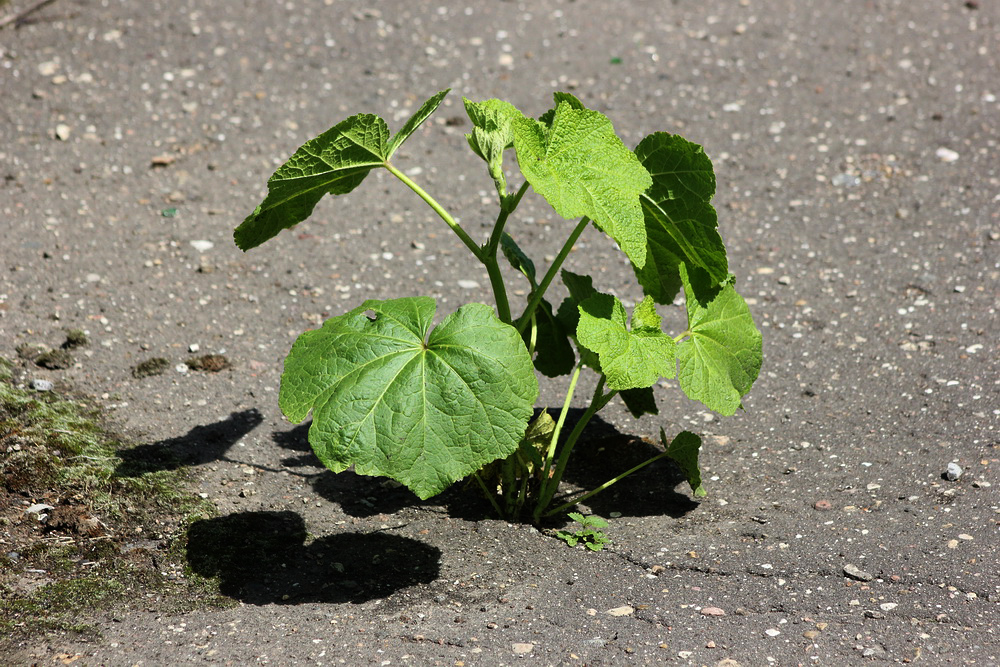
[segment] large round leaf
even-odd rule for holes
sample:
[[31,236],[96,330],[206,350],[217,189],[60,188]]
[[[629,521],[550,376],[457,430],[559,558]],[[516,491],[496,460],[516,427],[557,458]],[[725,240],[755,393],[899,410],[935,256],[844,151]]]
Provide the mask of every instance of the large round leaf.
[[514,453],[527,426],[539,388],[528,353],[515,328],[500,321],[489,306],[474,303],[463,306],[430,332],[436,302],[427,296],[384,301],[369,300],[356,309],[326,321],[321,329],[305,332],[297,340],[287,358],[281,384],[280,407],[289,419],[298,422],[314,411],[308,439],[321,461],[336,473],[352,465],[359,474],[391,477],[407,486],[424,500],[492,461]]

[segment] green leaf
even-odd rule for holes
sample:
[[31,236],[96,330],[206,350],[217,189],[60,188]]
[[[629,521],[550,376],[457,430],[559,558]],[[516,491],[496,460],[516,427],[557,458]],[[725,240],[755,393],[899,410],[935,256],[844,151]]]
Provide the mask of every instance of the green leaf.
[[415,132],[422,123],[436,110],[451,89],[446,89],[433,96],[423,103],[419,109],[412,115],[404,125],[393,137],[389,144],[386,154],[386,161],[390,158],[404,141]]
[[596,294],[579,304],[580,320],[577,329],[577,338],[580,344],[598,354],[602,371],[606,377],[608,388],[614,390],[632,389],[652,386],[660,377],[673,378],[676,372],[675,345],[673,339],[662,332],[659,318],[651,298],[647,296],[634,310],[630,330],[626,325],[625,309],[617,298],[607,294]]
[[245,251],[260,245],[280,232],[307,219],[320,199],[326,194],[341,195],[353,191],[374,167],[382,167],[396,150],[439,105],[449,90],[445,90],[428,99],[390,141],[388,126],[382,118],[372,114],[362,114],[349,117],[324,133],[302,145],[268,180],[268,193],[265,199],[235,230],[234,237],[237,246]]
[[740,398],[749,391],[758,375],[762,360],[762,335],[755,325],[746,303],[729,282],[708,295],[699,293],[688,274],[686,266],[682,263],[679,268],[685,292],[688,321],[688,336],[677,345],[677,354],[680,364],[678,379],[681,388],[688,397],[723,415],[732,415],[742,406]]
[[466,111],[473,125],[473,131],[465,136],[473,151],[487,163],[491,177],[497,182],[497,187],[503,197],[505,193],[506,183],[502,168],[503,152],[513,144],[512,122],[517,118],[523,117],[522,113],[510,103],[499,99],[491,99],[480,102],[474,102],[463,98]]
[[671,303],[681,287],[678,265],[682,263],[705,270],[717,284],[728,278],[728,263],[725,246],[717,230],[717,214],[710,202],[715,192],[715,176],[711,161],[700,146],[675,135],[659,132],[648,136],[636,147],[636,156],[652,176],[653,184],[641,197],[647,240],[646,264],[635,267],[636,275],[645,292],[653,296],[658,303]]
[[556,109],[560,103],[565,102],[575,109],[586,109],[586,107],[577,97],[570,93],[558,91],[553,94],[555,106],[543,114],[539,119],[540,122],[549,127],[551,127],[555,115]]
[[537,286],[535,265],[532,260],[523,252],[510,235],[505,232],[501,236],[500,244],[503,254],[514,269],[522,273],[528,280],[533,291]]
[[268,180],[268,196],[236,229],[234,235],[236,245],[245,251],[260,245],[283,230],[291,227],[308,218],[316,204],[326,194],[339,195],[349,193],[359,185],[373,168],[381,166],[387,157],[388,126],[376,115],[364,114],[350,117],[319,136],[303,144]]
[[[576,365],[576,355],[570,340],[570,334],[559,319],[555,316],[551,304],[543,298],[534,312],[536,331],[534,367],[540,372],[548,377],[558,377],[570,373]],[[523,337],[526,345],[530,343],[531,331],[530,327],[525,330]]]
[[556,422],[547,411],[542,410],[538,415],[529,425],[520,443],[520,449],[530,460],[535,467],[535,472],[540,471],[543,466],[542,453],[547,449],[556,426]]
[[430,331],[436,302],[427,296],[383,301],[370,299],[356,309],[326,321],[321,329],[302,333],[286,359],[279,398],[280,408],[291,421],[300,422],[313,410],[309,439],[319,459],[335,473],[354,465],[358,474],[387,476],[401,482],[424,500],[442,491],[453,482],[516,450],[531,416],[538,385],[528,354],[515,328],[499,321],[491,307],[475,303],[461,307]]
[[660,428],[661,441],[666,449],[666,455],[677,463],[686,477],[696,497],[705,497],[707,493],[701,483],[701,474],[698,460],[701,441],[699,436],[687,431],[682,431],[668,444],[663,428]]
[[542,195],[559,215],[567,219],[587,216],[616,241],[635,266],[641,267],[645,264],[646,236],[639,196],[652,184],[651,178],[632,151],[628,150],[614,132],[611,122],[600,112],[576,107],[564,99],[558,103],[550,127],[544,123],[521,116],[513,121],[514,144],[520,169],[535,191]]
[[[598,292],[593,287],[592,277],[573,273],[565,269],[561,271],[562,280],[569,292],[569,296],[562,302],[556,315],[556,319],[568,336],[576,341],[576,333],[580,317],[578,305]],[[596,353],[581,345],[577,342],[577,346],[582,363],[600,374],[601,370],[599,359]]]
[[652,387],[645,387],[620,391],[619,396],[633,417],[639,418],[646,414],[657,415],[659,410],[656,405],[654,393]]

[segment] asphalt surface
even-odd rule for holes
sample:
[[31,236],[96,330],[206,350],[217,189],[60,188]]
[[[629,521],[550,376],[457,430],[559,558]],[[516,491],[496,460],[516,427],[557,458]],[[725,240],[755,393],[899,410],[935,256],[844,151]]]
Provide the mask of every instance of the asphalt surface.
[[[998,3],[908,0],[835,3],[782,0],[631,2],[145,2],[63,0],[0,32],[0,354],[11,359],[22,342],[57,344],[65,327],[85,327],[95,342],[72,368],[32,373],[95,396],[120,425],[146,442],[185,451],[222,516],[192,536],[192,570],[222,561],[223,590],[238,606],[164,615],[142,600],[101,623],[97,644],[59,636],[18,650],[15,665],[80,657],[72,664],[549,664],[833,665],[877,663],[1000,664],[1000,451],[1000,209]],[[488,300],[488,280],[453,236],[411,192],[377,174],[349,197],[322,202],[312,220],[245,255],[232,246],[231,231],[260,200],[267,177],[298,145],[354,112],[378,112],[395,130],[423,99],[448,86],[454,92],[395,161],[483,238],[495,216],[488,177],[464,144],[461,99],[506,98],[529,114],[546,110],[554,90],[568,90],[609,116],[628,146],[655,130],[675,131],[703,145],[717,166],[720,225],[734,273],[764,335],[764,368],[740,415],[723,420],[688,402],[672,384],[657,389],[662,415],[637,421],[616,405],[604,415],[609,444],[689,428],[706,436],[702,459],[709,496],[696,504],[671,466],[654,466],[586,508],[611,519],[609,548],[598,554],[573,549],[532,528],[493,520],[469,493],[423,504],[377,480],[324,473],[306,451],[303,429],[283,421],[276,405],[281,362],[296,334],[367,299],[429,293],[445,312],[468,300]],[[609,241],[590,231],[568,263],[628,299],[631,273]],[[536,260],[555,252],[570,227],[535,198],[526,202],[510,229]],[[218,373],[178,372],[190,349],[227,355],[234,367]],[[130,369],[152,356],[171,360],[166,374],[136,379]],[[245,536],[222,548],[209,540],[213,525]],[[606,460],[596,451],[574,479],[585,481]],[[542,398],[559,405],[561,385],[547,383]],[[957,481],[942,476],[952,461],[963,470]]]

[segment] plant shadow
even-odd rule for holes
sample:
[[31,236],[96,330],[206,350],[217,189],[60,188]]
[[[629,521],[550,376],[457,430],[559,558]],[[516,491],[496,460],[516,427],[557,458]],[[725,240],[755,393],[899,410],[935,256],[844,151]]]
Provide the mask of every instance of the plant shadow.
[[193,522],[187,533],[187,560],[193,572],[203,577],[219,579],[220,592],[226,596],[252,605],[363,602],[386,597],[403,588],[432,582],[440,576],[440,549],[409,538],[382,532],[337,534],[325,536],[309,542],[304,520],[297,513],[286,511],[263,511],[241,513]]
[[[635,472],[584,502],[592,513],[606,518],[613,512],[626,516],[668,516],[672,518],[681,518],[698,507],[700,503],[688,495],[691,491],[685,475],[673,461],[665,458],[654,462]],[[583,491],[592,489],[663,452],[662,447],[642,438],[622,433],[598,416],[591,420],[584,435],[575,447],[563,477],[563,488],[568,485]],[[567,419],[568,424],[575,423],[582,411],[572,410]],[[563,502],[558,495],[553,502],[554,508]]]
[[[467,479],[459,482],[431,500],[422,501],[406,488],[391,480],[359,475],[350,470],[335,474],[327,470],[312,451],[308,442],[309,421],[288,431],[276,432],[271,436],[279,447],[298,453],[283,460],[283,465],[299,469],[298,474],[310,478],[313,489],[320,496],[339,505],[347,515],[358,517],[395,513],[405,507],[424,505],[444,506],[451,516],[472,520],[494,517],[495,511],[483,497],[478,487]],[[621,480],[608,489],[585,501],[593,513],[605,516],[615,511],[625,516],[651,516],[664,515],[679,519],[700,504],[674,488],[681,484],[687,489],[685,476],[672,461],[661,459]],[[640,438],[623,434],[596,415],[591,421],[575,448],[563,477],[563,495],[571,489],[592,489],[661,452],[661,448]],[[583,413],[583,409],[571,409],[563,432],[568,433]],[[552,506],[558,506],[561,502],[558,495]],[[564,516],[552,522],[564,523]]]
[[121,461],[116,468],[116,475],[123,477],[137,477],[150,472],[173,470],[183,466],[200,465],[223,459],[230,448],[260,424],[263,420],[261,413],[254,408],[244,411],[231,413],[228,418],[212,424],[195,426],[187,434],[158,442],[141,445],[116,452]]

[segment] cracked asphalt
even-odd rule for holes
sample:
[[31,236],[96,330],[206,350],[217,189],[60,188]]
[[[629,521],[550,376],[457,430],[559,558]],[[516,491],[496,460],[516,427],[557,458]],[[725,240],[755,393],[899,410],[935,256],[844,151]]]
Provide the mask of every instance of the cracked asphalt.
[[[232,606],[169,612],[145,599],[97,619],[98,641],[58,634],[12,649],[10,664],[164,665],[185,663],[359,665],[839,665],[875,662],[972,665],[1000,664],[1000,479],[1000,211],[998,3],[931,0],[628,2],[248,2],[63,0],[0,32],[0,354],[12,359],[23,342],[56,344],[65,327],[85,328],[94,344],[67,370],[28,369],[33,376],[93,395],[115,422],[142,442],[183,452],[221,514],[191,532],[188,575],[218,576]],[[449,232],[411,193],[377,174],[349,197],[323,201],[310,221],[245,255],[232,246],[231,231],[259,202],[267,176],[300,144],[354,112],[379,113],[395,129],[425,98],[447,86],[455,90],[396,160],[479,237],[493,224],[492,185],[465,145],[461,99],[506,98],[529,114],[547,110],[553,90],[568,90],[609,116],[628,146],[655,130],[673,131],[703,145],[715,164],[719,187],[715,202],[737,282],[764,334],[764,368],[740,415],[724,420],[687,401],[671,383],[657,388],[661,415],[636,421],[614,404],[568,482],[586,484],[614,462],[643,454],[658,431],[694,430],[706,437],[701,459],[708,497],[694,502],[676,469],[652,465],[583,508],[610,519],[611,546],[598,554],[575,549],[533,528],[499,521],[461,488],[425,503],[379,480],[324,472],[308,452],[303,428],[283,421],[276,403],[281,361],[296,334],[367,299],[428,293],[447,312],[466,300],[489,300],[488,281]],[[595,285],[631,299],[629,270],[609,241],[590,229],[567,267],[595,275]],[[536,260],[555,253],[568,227],[537,199],[527,199],[510,229]],[[192,352],[224,354],[234,365],[216,374],[176,370]],[[136,379],[131,369],[152,356],[169,359],[167,373]],[[542,398],[558,406],[562,386],[548,381]],[[963,471],[956,481],[944,477],[950,462]],[[212,536],[240,536],[221,546]]]

